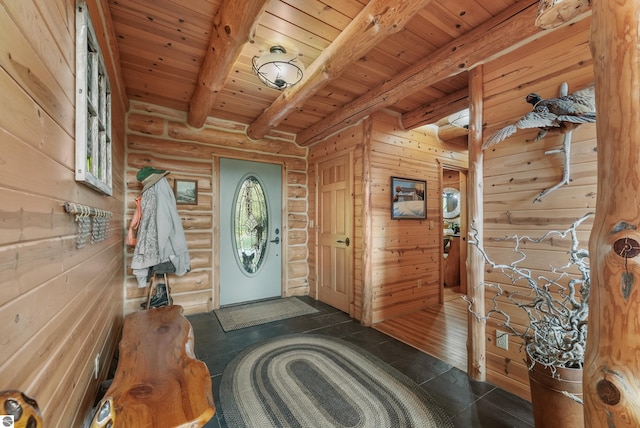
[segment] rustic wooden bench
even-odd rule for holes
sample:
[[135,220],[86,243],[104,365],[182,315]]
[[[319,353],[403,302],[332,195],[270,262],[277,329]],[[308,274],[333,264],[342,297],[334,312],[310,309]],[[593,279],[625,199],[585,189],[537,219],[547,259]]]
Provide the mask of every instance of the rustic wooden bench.
[[141,311],[127,315],[124,320],[123,335],[119,346],[120,354],[115,376],[99,405],[90,427],[108,427],[110,420],[113,427],[157,428],[168,427],[201,427],[215,414],[210,374],[205,364],[195,358],[191,325],[183,315],[183,308],[177,304],[154,309]]

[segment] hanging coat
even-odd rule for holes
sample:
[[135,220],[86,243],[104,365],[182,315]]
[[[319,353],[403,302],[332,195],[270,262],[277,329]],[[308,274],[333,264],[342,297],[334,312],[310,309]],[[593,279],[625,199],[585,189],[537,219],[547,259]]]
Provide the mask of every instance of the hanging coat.
[[175,266],[175,275],[182,276],[191,270],[190,259],[186,240],[180,217],[177,211],[175,198],[172,190],[166,178],[163,178],[143,192],[141,204],[142,208],[142,216],[138,230],[137,240],[131,265],[133,272],[137,279],[139,287],[145,287],[147,284],[148,268],[161,263],[170,262]]

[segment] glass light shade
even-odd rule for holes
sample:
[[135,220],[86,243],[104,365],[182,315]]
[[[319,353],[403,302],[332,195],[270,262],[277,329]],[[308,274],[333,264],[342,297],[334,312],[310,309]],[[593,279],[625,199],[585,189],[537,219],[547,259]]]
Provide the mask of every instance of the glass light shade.
[[285,49],[279,46],[275,46],[270,49],[270,53],[259,57],[253,56],[253,70],[262,82],[267,86],[275,89],[282,90],[294,85],[302,79],[304,70],[303,64],[298,60],[297,55],[291,54],[287,54]]
[[467,108],[460,111],[449,116],[448,119],[449,124],[456,127],[468,129],[469,123],[469,115],[470,113],[468,108]]

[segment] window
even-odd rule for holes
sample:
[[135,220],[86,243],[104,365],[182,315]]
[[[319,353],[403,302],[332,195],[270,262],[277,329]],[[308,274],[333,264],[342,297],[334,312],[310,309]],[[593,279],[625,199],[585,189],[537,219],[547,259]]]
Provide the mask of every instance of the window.
[[76,145],[75,174],[76,180],[108,195],[112,195],[112,150],[111,127],[111,89],[103,58],[97,39],[85,2],[81,0],[76,7]]
[[233,226],[235,239],[236,259],[246,273],[255,274],[263,263],[267,244],[268,216],[267,204],[264,189],[256,177],[250,175],[242,183],[235,196],[235,210],[233,218]]

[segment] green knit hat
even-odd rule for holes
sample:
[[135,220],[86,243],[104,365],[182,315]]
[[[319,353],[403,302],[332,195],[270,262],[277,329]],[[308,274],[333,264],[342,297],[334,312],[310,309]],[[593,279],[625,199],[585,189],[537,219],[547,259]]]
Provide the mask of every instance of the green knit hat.
[[156,169],[150,166],[146,166],[141,169],[137,173],[136,177],[139,182],[143,184],[142,192],[143,192],[160,180],[162,178],[169,174],[169,172],[165,170]]

